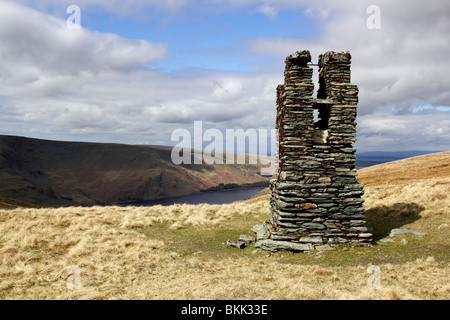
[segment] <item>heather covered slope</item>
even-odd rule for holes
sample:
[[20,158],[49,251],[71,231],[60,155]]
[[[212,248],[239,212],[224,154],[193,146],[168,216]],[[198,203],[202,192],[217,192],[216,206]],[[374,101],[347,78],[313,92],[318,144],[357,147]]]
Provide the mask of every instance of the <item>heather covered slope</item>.
[[0,135],[0,198],[14,199],[29,202],[37,205],[52,206],[105,204],[129,201],[148,200],[195,193],[222,183],[226,184],[230,183],[243,184],[267,180],[259,174],[260,167],[256,165],[174,165],[171,160],[171,148],[163,147],[123,145],[119,144],[89,143],[52,141]]
[[[0,299],[338,299],[450,299],[450,286],[448,275],[450,271],[449,240],[450,175],[448,171],[450,152],[413,158],[360,170],[358,179],[365,184],[365,205],[369,227],[373,228],[375,241],[370,248],[340,248],[329,251],[304,253],[278,252],[273,255],[249,245],[244,249],[226,247],[226,239],[237,239],[240,234],[252,234],[249,228],[269,218],[268,194],[263,194],[248,200],[222,205],[183,205],[143,207],[83,207],[0,210]],[[378,266],[380,271],[380,289],[371,289],[366,285],[371,275],[367,271],[370,265]],[[71,289],[66,286],[71,275],[67,271],[68,266],[77,266],[80,271],[80,289]],[[406,228],[425,233],[425,235],[406,234],[394,237],[388,236],[392,228]]]

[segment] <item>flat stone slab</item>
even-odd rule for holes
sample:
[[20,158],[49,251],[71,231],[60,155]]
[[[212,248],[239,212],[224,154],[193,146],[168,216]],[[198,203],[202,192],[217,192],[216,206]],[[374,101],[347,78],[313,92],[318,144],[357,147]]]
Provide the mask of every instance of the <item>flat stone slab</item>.
[[421,236],[427,235],[427,233],[416,231],[411,229],[401,228],[396,228],[391,230],[389,235],[390,237],[394,237],[401,234],[412,234],[416,235]]
[[263,224],[261,223],[262,224],[257,224],[253,226],[250,230],[254,232],[255,233],[256,233],[261,229],[263,228]]
[[320,252],[324,251],[333,250],[333,247],[332,247],[327,244],[323,245],[317,246],[315,246],[315,250],[318,250]]
[[255,237],[253,237],[248,235],[242,234],[244,235],[240,235],[239,240],[240,241],[241,241],[247,244],[254,243],[256,241]]
[[284,250],[289,251],[310,251],[315,249],[312,245],[308,244],[295,243],[286,241],[279,241],[267,239],[265,240],[261,240],[256,242],[254,246],[255,248],[259,248],[273,252]]
[[257,240],[261,240],[266,238],[265,235],[265,231],[264,224],[257,224],[251,228],[251,232],[252,231],[256,234],[256,238]]
[[245,243],[241,241],[231,240],[227,240],[227,246],[231,247],[235,247],[236,248],[241,249],[245,248]]

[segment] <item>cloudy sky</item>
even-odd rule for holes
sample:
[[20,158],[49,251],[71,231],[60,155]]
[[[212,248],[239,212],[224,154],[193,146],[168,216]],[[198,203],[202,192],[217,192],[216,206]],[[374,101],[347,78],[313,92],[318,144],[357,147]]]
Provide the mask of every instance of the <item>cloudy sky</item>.
[[[297,50],[309,49],[315,63],[319,54],[331,50],[352,52],[352,82],[359,87],[357,146],[359,151],[431,150],[436,151],[450,150],[450,2],[446,0],[401,0],[397,1],[357,0],[264,0],[171,0],[167,1],[147,0],[68,0],[0,0],[0,134],[16,135],[53,140],[174,145],[170,136],[176,128],[192,129],[194,121],[202,121],[205,128],[273,129],[275,122],[275,91],[278,84],[283,83],[284,58]],[[81,29],[72,28],[74,20],[67,21],[72,13],[66,10],[71,4],[80,7]],[[380,9],[379,20],[367,9],[374,4]],[[368,28],[379,21],[379,28]]]

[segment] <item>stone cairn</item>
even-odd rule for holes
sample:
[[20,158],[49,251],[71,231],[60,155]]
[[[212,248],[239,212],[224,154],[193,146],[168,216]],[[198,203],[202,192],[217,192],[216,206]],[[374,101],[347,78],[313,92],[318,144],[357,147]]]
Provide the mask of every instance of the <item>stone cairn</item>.
[[254,227],[258,241],[254,246],[273,251],[282,250],[306,251],[337,246],[370,246],[372,235],[367,228],[363,205],[363,185],[358,183],[356,178],[357,172],[355,168],[355,150],[352,146],[355,140],[358,87],[350,82],[350,65],[351,56],[349,52],[338,53],[331,51],[319,56],[319,87],[317,98],[313,98],[314,86],[312,82],[313,69],[309,67],[311,56],[309,51],[299,51],[285,58],[285,84],[277,86],[277,112],[276,125],[279,136],[279,159],[278,178],[270,182],[270,220]]

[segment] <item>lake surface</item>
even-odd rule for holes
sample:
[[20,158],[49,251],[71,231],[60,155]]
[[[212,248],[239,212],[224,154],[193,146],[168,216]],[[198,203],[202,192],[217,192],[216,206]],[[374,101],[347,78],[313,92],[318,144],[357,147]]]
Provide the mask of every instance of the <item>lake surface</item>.
[[265,188],[253,188],[251,189],[242,189],[223,191],[212,192],[208,192],[197,194],[182,196],[153,200],[142,201],[124,204],[120,204],[120,206],[142,206],[163,205],[167,206],[175,204],[199,204],[203,203],[210,204],[223,204],[241,200],[246,200]]

